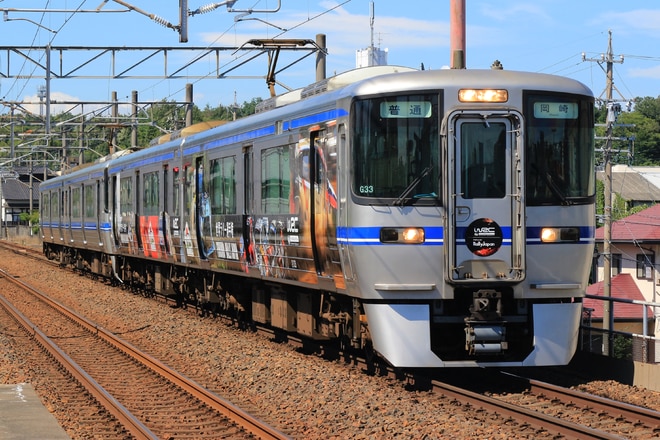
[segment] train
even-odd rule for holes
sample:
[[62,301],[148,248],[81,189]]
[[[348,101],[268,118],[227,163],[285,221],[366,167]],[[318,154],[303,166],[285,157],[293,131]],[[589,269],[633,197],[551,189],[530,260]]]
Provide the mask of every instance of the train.
[[351,70],[262,101],[253,115],[224,123],[207,123],[163,136],[144,148],[124,151],[66,171],[40,184],[40,222],[44,254],[50,259],[141,292],[172,297],[183,305],[193,302],[203,310],[225,313],[252,325],[267,325],[284,338],[289,335],[364,352],[398,368],[565,366],[575,353],[594,247],[595,217],[594,96],[588,87],[572,79],[547,74],[489,69],[420,70],[396,66],[375,66]]

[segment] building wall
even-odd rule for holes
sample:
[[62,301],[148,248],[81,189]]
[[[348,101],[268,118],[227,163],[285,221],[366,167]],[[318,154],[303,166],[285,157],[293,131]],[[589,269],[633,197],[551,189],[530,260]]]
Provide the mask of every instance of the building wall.
[[[643,277],[638,277],[637,264],[637,255],[644,253],[655,255],[655,263],[659,264],[658,258],[660,258],[660,246],[655,245],[651,246],[645,245],[643,250],[639,247],[633,244],[629,244],[613,243],[610,248],[610,253],[621,255],[621,273],[627,273],[631,276],[646,301],[653,302],[660,302],[660,294],[656,292],[660,278],[656,270],[651,265],[647,264],[644,271]],[[599,254],[597,274],[597,282],[604,280],[604,276],[603,265],[604,267],[603,246],[602,242],[597,244]],[[612,296],[617,296],[616,292],[612,292]]]

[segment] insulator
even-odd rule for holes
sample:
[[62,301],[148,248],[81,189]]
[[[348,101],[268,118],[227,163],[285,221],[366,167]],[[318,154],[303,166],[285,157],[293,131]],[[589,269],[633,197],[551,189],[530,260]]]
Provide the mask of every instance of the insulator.
[[163,18],[156,15],[152,15],[152,20],[161,25],[165,27],[172,27],[172,26],[168,21]]
[[210,12],[218,8],[220,6],[216,3],[212,3],[198,8],[195,12],[195,14],[202,14]]

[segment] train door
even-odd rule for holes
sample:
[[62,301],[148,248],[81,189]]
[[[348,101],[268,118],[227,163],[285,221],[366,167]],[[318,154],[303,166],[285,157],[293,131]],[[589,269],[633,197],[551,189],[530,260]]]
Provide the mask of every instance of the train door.
[[143,249],[143,243],[140,231],[142,230],[141,217],[142,213],[144,212],[144,208],[142,206],[142,193],[141,176],[139,171],[135,172],[134,180],[135,184],[134,199],[135,212],[134,217],[134,237],[136,241],[136,253]]
[[64,186],[61,193],[62,197],[62,229],[61,233],[65,243],[67,244],[73,242],[73,238],[71,230],[71,186]]
[[[81,225],[82,239],[86,246],[90,240],[94,239],[95,234],[91,227],[91,222],[88,223],[87,219],[94,219],[93,211],[95,207],[94,194],[94,186],[82,184],[81,187],[81,202],[80,213]],[[86,230],[88,226],[90,229]]]
[[139,240],[138,242],[139,232],[136,221],[138,209],[137,204],[138,200],[137,191],[137,177],[129,175],[118,175],[116,176],[119,193],[119,199],[115,205],[115,209],[119,209],[115,218],[118,224],[117,229],[118,241],[123,248],[123,252],[137,256]]
[[208,189],[208,178],[205,172],[204,157],[199,156],[195,162],[195,197],[195,223],[198,251],[201,258],[206,260],[212,255],[215,250],[211,230],[211,207]]
[[118,195],[120,190],[119,181],[117,175],[113,175],[111,179],[109,194],[110,199],[111,221],[112,233],[114,240],[115,245],[115,249],[121,245],[120,235],[118,226],[121,223],[119,213],[121,212],[119,208],[119,199]]
[[246,146],[242,148],[243,158],[243,186],[242,190],[243,194],[243,202],[242,249],[241,251],[243,255],[242,260],[246,265],[246,270],[256,263],[256,255],[254,235],[254,217],[250,214],[254,214],[253,203],[253,199],[254,195],[253,190],[253,146]]
[[161,179],[160,172],[157,168],[156,170],[145,171],[141,173],[142,179],[141,207],[140,216],[140,235],[143,246],[143,252],[144,256],[154,258],[160,258],[162,254],[162,248],[163,244],[162,239],[161,212]]
[[[349,198],[348,189],[350,185],[348,181],[349,173],[345,172],[337,172],[337,185],[336,189],[338,198],[338,227],[346,229],[348,223],[348,205],[345,201]],[[337,160],[342,162],[337,164],[338,169],[346,170],[350,169],[347,163],[349,156],[345,132],[345,127],[342,123],[337,134]],[[345,240],[338,244],[342,264],[344,277],[345,281],[354,281],[355,276],[353,270],[351,261],[349,248]]]
[[70,198],[69,227],[71,238],[71,242],[80,244],[85,242],[84,233],[84,221],[82,207],[83,193],[83,185],[78,186],[71,186],[70,189],[71,193]]
[[54,238],[54,242],[62,244],[64,243],[63,216],[63,188],[58,186],[51,195],[51,211],[52,219],[58,223],[56,228],[51,228]]
[[97,244],[99,247],[103,247],[103,243],[104,241],[102,235],[103,215],[104,211],[102,205],[101,180],[96,180],[95,197],[95,212]]
[[182,225],[183,221],[182,212],[182,203],[185,173],[181,173],[179,166],[173,168],[173,174],[168,191],[171,195],[171,215],[166,214],[166,220],[168,223],[168,235],[170,242],[170,248],[175,261],[185,262],[185,254],[182,233]]
[[197,236],[195,226],[196,222],[195,218],[196,214],[196,169],[193,164],[187,163],[184,167],[183,201],[182,212],[181,237],[184,249],[182,253],[182,262],[195,263],[199,262],[197,249]]
[[491,281],[518,281],[524,278],[524,244],[525,240],[524,217],[522,206],[521,179],[522,148],[518,145],[521,118],[508,115],[459,113],[448,121],[454,135],[449,137],[448,154],[449,163],[453,170],[453,181],[449,184],[447,243],[448,261],[447,275],[450,282],[465,283]]
[[[337,214],[338,199],[335,189],[337,185],[337,149],[335,134],[329,130],[319,130],[310,132],[310,144],[312,148],[309,154],[310,201],[311,235],[313,253],[317,274],[324,276],[341,276],[336,236]],[[340,287],[344,287],[343,280]]]
[[170,183],[169,167],[166,163],[163,167],[163,182],[160,189],[162,200],[162,207],[160,227],[161,228],[160,237],[162,236],[161,251],[166,259],[173,254],[172,243],[171,221],[169,211],[170,213],[170,202],[169,200],[171,196],[170,191],[171,186]]
[[101,194],[102,200],[99,207],[99,224],[102,244],[105,248],[107,253],[115,253],[116,249],[114,244],[113,215],[112,204],[114,200],[111,195],[113,193],[108,168],[105,168],[101,182]]

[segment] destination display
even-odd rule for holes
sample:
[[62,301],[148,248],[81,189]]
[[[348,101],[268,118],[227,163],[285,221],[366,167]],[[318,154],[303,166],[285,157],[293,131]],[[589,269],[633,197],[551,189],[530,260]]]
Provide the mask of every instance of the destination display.
[[380,116],[387,119],[392,118],[429,118],[432,114],[432,106],[430,101],[390,101],[392,102],[385,101],[380,103]]
[[534,117],[541,119],[578,119],[578,105],[574,102],[553,102],[546,101],[542,102],[534,102]]

